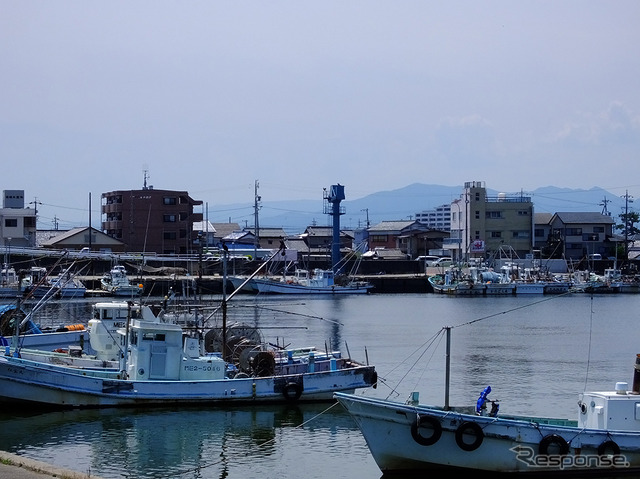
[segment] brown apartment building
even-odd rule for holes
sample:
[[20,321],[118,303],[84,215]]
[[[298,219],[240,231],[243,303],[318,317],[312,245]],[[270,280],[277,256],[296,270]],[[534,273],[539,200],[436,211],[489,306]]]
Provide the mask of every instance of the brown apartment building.
[[165,254],[187,254],[195,252],[194,240],[196,234],[193,230],[193,223],[202,221],[203,217],[202,213],[194,213],[194,206],[203,205],[202,201],[192,199],[186,191],[159,190],[149,187],[140,190],[116,191],[102,194],[102,229],[104,233],[125,243],[128,252],[139,252]]

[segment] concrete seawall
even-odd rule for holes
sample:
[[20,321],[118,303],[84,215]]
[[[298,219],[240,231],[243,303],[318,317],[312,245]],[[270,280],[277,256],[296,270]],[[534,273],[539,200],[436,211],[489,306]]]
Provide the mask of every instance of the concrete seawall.
[[[150,296],[160,296],[167,295],[171,290],[177,294],[222,294],[222,277],[218,275],[204,276],[200,279],[196,276],[185,275],[157,276],[148,275],[137,277],[130,275],[131,283],[137,282],[143,285],[143,294]],[[410,293],[426,293],[432,291],[425,274],[379,274],[377,275],[357,275],[358,280],[367,281],[374,285],[371,294]],[[89,295],[100,296],[100,276],[83,276],[79,278],[89,290]],[[229,282],[227,288],[227,293],[231,293],[234,289]]]

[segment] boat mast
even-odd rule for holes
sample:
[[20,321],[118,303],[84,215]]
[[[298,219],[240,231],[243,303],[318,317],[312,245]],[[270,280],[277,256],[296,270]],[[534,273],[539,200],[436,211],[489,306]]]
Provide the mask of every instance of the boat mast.
[[446,342],[445,365],[445,387],[444,410],[450,410],[449,400],[450,378],[450,360],[451,330],[451,326],[444,327],[446,334]]
[[226,352],[227,348],[227,297],[226,293],[227,273],[227,269],[228,249],[224,243],[223,245],[223,273],[222,296],[222,302],[221,306],[222,310],[222,356],[223,360],[227,361],[227,356]]
[[19,357],[19,342],[20,322],[18,313],[21,311],[21,301],[18,296],[17,301],[16,309],[14,313],[14,318],[15,328],[13,345],[14,347],[14,357]]

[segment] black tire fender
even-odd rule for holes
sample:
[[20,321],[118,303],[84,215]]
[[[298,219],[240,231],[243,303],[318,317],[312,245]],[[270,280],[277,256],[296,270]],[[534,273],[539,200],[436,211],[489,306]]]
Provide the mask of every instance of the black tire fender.
[[[442,426],[439,420],[433,416],[417,414],[415,419],[411,425],[411,434],[414,440],[419,444],[425,446],[429,446],[435,444],[440,438],[442,434]],[[431,435],[427,437],[421,435],[419,430],[422,425],[427,425],[431,427],[433,431]]]
[[286,384],[283,390],[283,394],[286,400],[292,402],[297,401],[300,397],[302,393],[302,389],[301,385],[295,382],[291,382]]
[[[476,422],[470,421],[465,421],[456,429],[455,436],[456,443],[463,451],[473,451],[479,448],[483,441],[484,437],[484,433],[481,427]],[[464,441],[464,436],[470,434],[474,436],[474,440],[469,443]]]
[[554,445],[558,447],[560,455],[566,455],[569,451],[569,446],[566,440],[560,436],[556,434],[551,434],[546,436],[541,440],[539,444],[538,453],[542,455],[548,455],[549,446]]
[[620,454],[620,448],[617,443],[612,440],[606,440],[599,445],[597,449],[598,456],[604,456],[610,454],[616,456]]

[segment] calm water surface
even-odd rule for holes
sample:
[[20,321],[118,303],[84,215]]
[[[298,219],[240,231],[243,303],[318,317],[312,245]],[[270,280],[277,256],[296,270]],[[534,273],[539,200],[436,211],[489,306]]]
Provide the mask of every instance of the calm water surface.
[[[378,388],[362,394],[404,401],[412,391],[419,391],[422,403],[443,404],[444,381],[444,342],[437,333],[445,326],[452,326],[452,352],[451,405],[474,404],[481,391],[489,384],[494,389],[489,398],[500,400],[500,412],[577,418],[577,394],[584,390],[612,389],[617,381],[632,382],[635,354],[640,352],[638,317],[640,295],[586,295],[489,298],[454,298],[432,295],[375,295],[328,298],[273,298],[235,297],[228,318],[260,327],[267,341],[299,346],[338,347],[345,353],[347,347],[352,357],[375,364],[382,382]],[[208,408],[174,409],[74,411],[39,413],[2,411],[0,449],[105,478],[299,478],[381,478],[381,474],[351,418],[339,406],[319,405],[216,409]],[[87,321],[90,301],[74,301],[49,304],[37,318],[44,326]]]

